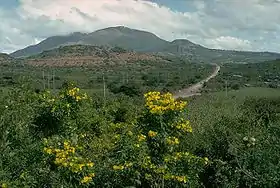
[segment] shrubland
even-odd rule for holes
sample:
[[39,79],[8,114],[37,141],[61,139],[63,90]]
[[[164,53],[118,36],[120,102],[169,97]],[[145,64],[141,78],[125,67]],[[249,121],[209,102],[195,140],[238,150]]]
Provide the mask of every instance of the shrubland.
[[67,83],[58,91],[35,91],[27,84],[22,84],[17,88],[1,90],[0,121],[1,134],[0,143],[0,180],[3,187],[176,187],[278,187],[280,182],[279,145],[279,127],[280,99],[276,96],[245,97],[241,95],[231,93],[227,96],[215,95],[207,95],[187,100],[175,100],[170,93],[148,92],[143,96],[134,98],[122,94],[112,95],[105,100],[98,95],[87,94],[72,83]]

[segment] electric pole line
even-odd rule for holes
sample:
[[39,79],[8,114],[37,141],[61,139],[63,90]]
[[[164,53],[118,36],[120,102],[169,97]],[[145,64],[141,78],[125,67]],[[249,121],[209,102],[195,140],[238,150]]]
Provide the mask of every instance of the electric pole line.
[[44,71],[42,72],[43,82],[43,87],[45,91],[45,78]]
[[53,93],[55,89],[55,80],[54,82],[55,78],[54,80],[55,75],[54,77],[54,71],[52,72],[52,76],[53,88]]
[[48,79],[48,91],[50,88],[50,84],[49,71],[48,73],[48,77],[47,75]]
[[104,106],[105,108],[106,98],[106,85],[105,81],[104,72],[102,73],[103,85],[103,94]]
[[226,79],[225,83],[226,81],[226,98],[228,95],[228,85],[227,87],[228,83]]

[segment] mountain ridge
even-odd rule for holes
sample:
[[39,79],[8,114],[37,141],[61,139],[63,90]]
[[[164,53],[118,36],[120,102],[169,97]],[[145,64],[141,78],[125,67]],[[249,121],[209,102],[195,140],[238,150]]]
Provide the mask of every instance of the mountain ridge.
[[14,52],[9,55],[16,58],[21,57],[26,57],[32,55],[38,54],[44,51],[60,47],[60,46],[75,45],[112,46],[119,46],[119,47],[137,52],[154,53],[162,55],[168,55],[183,56],[194,61],[207,61],[230,62],[236,62],[245,61],[251,63],[280,58],[280,54],[272,52],[263,52],[241,51],[230,50],[210,49],[198,44],[192,42],[186,39],[176,39],[170,42],[165,40],[150,32],[141,30],[133,29],[122,26],[115,27],[111,27],[100,29],[90,33],[75,32],[64,36],[53,36],[46,39],[35,45],[29,46],[23,49]]

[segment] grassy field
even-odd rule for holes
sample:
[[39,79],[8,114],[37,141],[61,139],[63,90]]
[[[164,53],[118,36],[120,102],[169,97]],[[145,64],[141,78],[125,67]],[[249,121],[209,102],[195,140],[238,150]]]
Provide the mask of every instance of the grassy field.
[[227,86],[227,88],[231,90],[247,87],[257,87],[276,88],[280,88],[280,78],[279,74],[280,70],[280,60],[274,60],[276,61],[271,61],[259,63],[249,64],[222,64],[220,74],[209,82],[206,84],[205,91],[214,91],[225,90]]

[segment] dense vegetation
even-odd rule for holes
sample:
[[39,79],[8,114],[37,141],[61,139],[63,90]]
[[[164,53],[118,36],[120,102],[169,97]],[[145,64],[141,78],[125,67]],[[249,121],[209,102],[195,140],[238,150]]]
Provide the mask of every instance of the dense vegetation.
[[59,89],[62,84],[66,81],[76,81],[82,89],[102,90],[105,82],[107,88],[114,93],[124,92],[127,93],[129,89],[133,93],[142,94],[147,91],[153,90],[162,91],[174,91],[190,85],[199,81],[211,73],[213,69],[213,65],[203,64],[194,64],[178,58],[173,58],[167,60],[158,62],[146,60],[139,60],[135,62],[128,63],[112,64],[106,61],[102,64],[93,64],[92,66],[82,67],[36,67],[27,65],[23,62],[16,62],[5,66],[1,66],[0,73],[1,77],[0,84],[3,87],[17,85],[23,78],[37,89],[42,90],[45,88],[53,89]]
[[[175,101],[169,91],[174,91],[203,79],[213,71],[213,66],[208,64],[195,64],[173,57],[160,62],[148,61],[140,61],[124,64],[112,64],[108,63],[81,67],[33,67],[20,60],[1,64],[0,117],[0,186],[5,187],[173,187],[241,187],[272,188],[280,186],[280,127],[280,102],[279,77],[279,61],[267,62],[260,64],[225,64],[221,66],[221,74],[205,85],[203,95]],[[228,82],[228,92],[224,91],[224,80]],[[123,52],[121,48],[113,49],[119,53]],[[76,81],[77,86],[69,81]],[[102,93],[105,85],[106,94]]]
[[[145,95],[145,101],[138,100],[122,95],[111,96],[106,102],[96,95],[90,96],[85,94],[71,84],[67,84],[56,94],[49,92],[34,92],[27,86],[1,91],[1,129],[0,148],[1,152],[0,175],[2,186],[15,187],[73,187],[77,186],[98,187],[208,187],[278,187],[280,182],[279,165],[280,144],[279,135],[280,91],[272,89],[265,94],[258,97],[253,97],[256,91],[230,92],[227,97],[222,93],[213,94],[191,99],[186,111],[186,102],[173,100],[171,95],[152,92]],[[244,93],[252,93],[251,97],[245,98]]]
[[212,80],[207,83],[206,86],[205,91],[214,91],[225,90],[227,85],[229,90],[231,89],[236,90],[240,88],[247,87],[257,87],[276,88],[280,88],[280,60],[274,60],[276,61],[271,61],[259,63],[249,64],[223,64],[219,75]]

